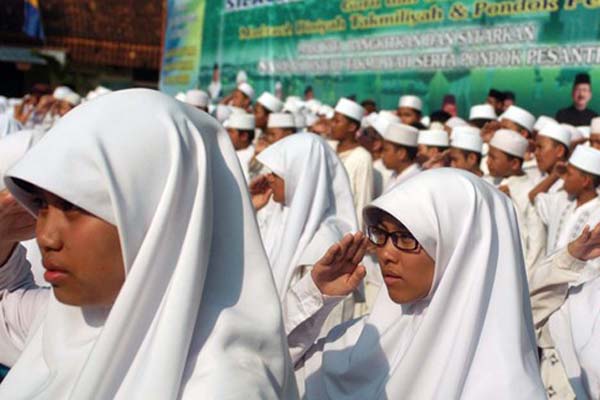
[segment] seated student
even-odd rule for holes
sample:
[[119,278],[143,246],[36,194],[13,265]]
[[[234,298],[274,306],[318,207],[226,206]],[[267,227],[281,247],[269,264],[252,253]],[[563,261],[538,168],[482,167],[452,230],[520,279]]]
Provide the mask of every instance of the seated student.
[[255,119],[253,114],[241,113],[234,113],[225,121],[223,125],[226,129],[229,135],[241,165],[244,176],[247,182],[250,182],[249,170],[250,162],[255,153],[254,145],[252,145],[255,133]]
[[279,303],[239,165],[227,134],[212,118],[157,91],[137,89],[111,93],[77,108],[62,119],[4,178],[14,196],[38,218],[36,231],[46,270],[45,277],[53,290],[31,288],[31,280],[18,281],[29,273],[22,249],[18,246],[0,268],[0,364],[16,349],[22,353],[0,387],[0,398],[99,399],[161,398],[238,398],[296,398],[296,388],[287,365],[289,356],[285,343]]
[[480,167],[482,158],[483,142],[479,134],[479,129],[472,127],[458,127],[452,130],[452,137],[450,145],[449,158],[451,167],[466,170],[480,177],[484,177]]
[[400,123],[389,123],[383,136],[384,140],[382,155],[382,159],[385,166],[393,171],[392,175],[384,192],[384,193],[401,184],[422,171],[416,161],[418,134],[418,130],[411,126]]
[[377,253],[385,284],[370,315],[334,328],[325,338],[315,342],[320,323],[339,298],[348,293],[359,283],[365,272],[359,263],[366,249],[362,233],[347,237],[330,249],[307,276],[297,283],[284,306],[287,330],[301,395],[306,399],[483,399],[546,399],[539,373],[537,354],[524,265],[521,255],[518,230],[510,200],[471,173],[446,168],[426,171],[376,200],[364,210],[370,239],[377,247]]
[[417,162],[422,169],[436,168],[445,166],[445,159],[446,151],[449,146],[449,140],[448,133],[443,130],[424,130],[418,132],[418,149],[416,158]]
[[600,225],[596,225],[593,231],[588,223],[579,237],[552,256],[547,258],[535,268],[529,280],[533,316],[539,346],[541,350],[541,368],[542,376],[549,398],[572,399],[593,399],[600,398],[600,361],[598,357],[600,350],[600,280],[598,272],[598,258],[600,254]]
[[542,180],[529,192],[529,199],[533,203],[538,194],[547,192],[554,193],[562,189],[563,183],[560,177],[563,173],[565,163],[568,158],[571,140],[571,133],[561,125],[556,123],[546,123],[538,132],[536,139],[536,149],[535,154],[538,167],[542,175]]
[[[313,268],[314,264],[330,246],[342,239],[344,233],[357,231],[358,227],[349,181],[342,164],[331,147],[319,136],[308,133],[299,133],[283,139],[268,148],[259,155],[258,160],[272,172],[264,177],[265,183],[262,193],[254,193],[253,200],[255,207],[259,209],[266,204],[269,197],[277,204],[265,221],[262,237],[281,299],[284,299],[290,288]],[[354,306],[354,299],[350,296],[332,313],[324,329],[326,334],[328,329],[352,317]]]
[[516,212],[523,244],[523,250],[527,267],[531,268],[544,253],[545,245],[545,231],[534,208],[530,204],[528,195],[534,184],[529,176],[522,169],[523,160],[528,146],[528,141],[515,131],[501,129],[496,132],[491,140],[487,163],[491,176],[502,179],[499,185],[499,189],[507,194],[512,199]]
[[418,96],[411,95],[400,96],[397,113],[400,118],[402,123],[408,125],[415,127],[418,130],[424,130],[427,128],[421,123],[422,115],[422,111],[423,105],[422,101]]
[[547,229],[547,235],[546,254],[551,254],[556,250],[563,248],[572,240],[579,235],[586,223],[593,217],[600,214],[600,200],[597,193],[597,189],[600,182],[600,150],[580,145],[575,150],[569,159],[566,171],[562,177],[564,190],[554,193],[543,193],[538,195],[535,200],[535,207],[541,221]]

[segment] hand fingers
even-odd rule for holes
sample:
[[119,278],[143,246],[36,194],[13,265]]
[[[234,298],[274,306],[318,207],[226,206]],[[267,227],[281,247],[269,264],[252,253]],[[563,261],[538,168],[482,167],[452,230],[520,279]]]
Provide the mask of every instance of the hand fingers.
[[357,252],[351,262],[355,265],[359,263],[364,257],[367,251],[369,242],[367,238],[365,236],[362,240]]
[[346,234],[339,243],[341,251],[338,257],[336,257],[340,260],[341,260],[345,259],[346,255],[347,254],[350,247],[354,241],[354,235],[350,234]]
[[353,259],[361,244],[364,237],[363,233],[359,231],[353,235],[353,241],[345,255],[345,259],[349,260]]
[[331,265],[334,260],[336,256],[340,251],[340,247],[339,243],[336,243],[330,247],[325,254],[317,263],[317,264],[324,265]]
[[366,275],[366,268],[362,265],[358,265],[349,277],[347,281],[348,285],[353,289],[355,289],[360,283],[363,280]]

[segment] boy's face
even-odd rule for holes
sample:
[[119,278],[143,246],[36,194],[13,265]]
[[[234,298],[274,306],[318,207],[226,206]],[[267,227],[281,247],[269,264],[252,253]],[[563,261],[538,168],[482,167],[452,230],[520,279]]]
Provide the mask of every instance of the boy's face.
[[589,184],[591,179],[590,175],[582,171],[570,164],[568,164],[566,173],[563,177],[564,183],[563,187],[566,192],[571,196],[577,197]]
[[491,176],[496,177],[508,177],[513,175],[515,166],[514,165],[517,161],[506,154],[502,151],[494,147],[490,147],[487,162],[489,171]]

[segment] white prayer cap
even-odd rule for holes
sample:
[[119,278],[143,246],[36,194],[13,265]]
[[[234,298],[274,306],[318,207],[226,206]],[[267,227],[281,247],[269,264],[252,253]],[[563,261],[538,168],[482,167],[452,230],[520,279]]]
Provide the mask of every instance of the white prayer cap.
[[589,138],[591,134],[591,127],[589,126],[577,126],[576,129],[582,134],[584,138],[589,139]]
[[361,122],[361,127],[364,128],[372,127],[375,122],[379,116],[378,115],[377,113],[370,113],[370,114],[364,117]]
[[[175,96],[175,99],[179,100],[177,101],[185,102],[186,100],[186,94],[182,92],[178,92]],[[89,98],[90,96],[90,100],[98,96],[97,95],[95,92],[91,92]]]
[[515,123],[528,130],[528,131],[532,131],[535,122],[535,118],[532,114],[525,110],[516,106],[512,105],[498,118],[503,119],[507,119]]
[[600,134],[600,117],[596,117],[591,120],[591,133],[594,134]]
[[216,119],[221,122],[222,122],[228,119],[232,114],[237,113],[246,113],[246,111],[238,107],[230,106],[219,104],[216,108],[215,115]]
[[483,119],[490,120],[497,120],[497,115],[493,107],[489,104],[482,104],[476,105],[471,107],[469,116],[469,120]]
[[592,174],[600,177],[600,150],[590,147],[578,145],[569,159],[569,163],[574,166],[581,170]]
[[317,113],[322,104],[319,100],[312,98],[314,99],[307,100],[305,104],[306,108],[312,112],[313,113]]
[[429,127],[431,122],[431,120],[429,116],[424,116],[420,121],[421,124],[427,127]]
[[458,117],[452,117],[446,121],[445,125],[450,128],[452,129],[461,126],[468,126],[468,123],[462,119]]
[[245,71],[243,70],[239,70],[236,76],[236,84],[240,84],[248,81],[248,77]]
[[429,128],[431,130],[443,130],[445,129],[445,125],[442,122],[438,121],[434,121],[430,123]]
[[280,99],[279,99],[272,94],[268,92],[263,92],[261,96],[257,99],[257,103],[259,103],[267,109],[272,112],[279,112],[283,109],[283,104]]
[[443,147],[449,147],[449,140],[447,132],[443,130],[423,130],[419,131],[418,138],[418,144],[430,146]]
[[207,107],[209,103],[209,97],[207,93],[201,90],[195,89],[191,89],[193,90],[188,90],[185,96],[185,102],[193,106],[200,107]]
[[490,143],[491,146],[500,150],[510,155],[523,159],[527,150],[529,142],[517,132],[506,129],[501,129],[496,131]]
[[223,126],[226,128],[230,128],[240,130],[255,130],[255,118],[253,114],[243,113],[234,113],[229,116],[229,118],[224,122]]
[[355,102],[346,98],[340,98],[334,110],[339,113],[356,121],[361,121],[365,113],[364,108]]
[[331,106],[327,105],[322,105],[319,109],[317,113],[318,116],[322,116],[326,118],[326,119],[330,119],[333,118],[335,111]]
[[272,113],[269,114],[267,126],[269,128],[295,128],[296,126],[293,114],[287,113]]
[[238,90],[245,94],[248,98],[253,99],[255,94],[254,90],[251,85],[246,82],[241,82],[237,87]]
[[380,111],[377,116],[372,125],[372,126],[379,134],[383,136],[387,129],[390,123],[401,123],[400,118],[394,113],[387,111]]
[[62,100],[68,103],[73,106],[78,106],[81,102],[81,98],[78,94],[74,92],[70,92],[70,93],[65,94]]
[[412,95],[406,95],[400,97],[398,107],[405,107],[413,109],[420,111],[422,111],[422,101],[419,97]]
[[479,136],[481,132],[479,128],[468,125],[464,126],[458,126],[452,129],[451,133],[453,135],[458,133],[463,134],[469,134]]
[[573,125],[563,123],[559,125],[562,127],[570,133],[570,141],[571,143],[578,140],[583,139],[583,137],[582,133],[577,130]]
[[569,148],[572,139],[572,135],[571,131],[564,126],[560,124],[556,123],[548,123],[539,130],[538,135],[547,137],[552,139],[558,142],[563,144]]
[[384,140],[395,143],[400,145],[412,147],[417,147],[418,143],[418,135],[419,133],[417,129],[409,125],[404,124],[395,122],[391,122],[387,127],[385,133],[381,136],[383,136]]
[[306,128],[307,124],[306,119],[303,113],[302,112],[298,112],[293,114],[296,129],[301,130],[305,128]]
[[69,87],[65,86],[57,86],[53,92],[52,96],[58,100],[64,100],[65,96],[70,93],[72,93],[72,91]]
[[286,100],[283,106],[283,111],[285,112],[296,113],[301,112],[304,107],[304,102],[299,97],[295,96],[289,96]]
[[453,132],[453,137],[451,143],[451,147],[468,151],[475,152],[482,155],[483,142],[480,135],[475,135],[471,133],[463,132],[457,131],[459,132]]
[[309,112],[306,116],[306,126],[309,127],[310,127],[316,123],[319,119],[317,115],[311,112]]
[[538,118],[533,126],[533,130],[540,132],[546,125],[551,124],[558,124],[558,122],[554,119],[550,117],[542,115],[543,116],[538,117]]
[[400,123],[401,121],[400,117],[399,117],[395,111],[385,110],[381,110],[377,115],[387,119],[388,120],[392,122],[396,122]]

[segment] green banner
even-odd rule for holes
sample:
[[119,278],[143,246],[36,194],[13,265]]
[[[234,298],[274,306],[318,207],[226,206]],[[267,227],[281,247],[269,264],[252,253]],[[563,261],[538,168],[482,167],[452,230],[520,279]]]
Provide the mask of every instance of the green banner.
[[[301,95],[306,85],[313,86],[317,98],[332,105],[339,96],[355,95],[360,100],[372,98],[383,108],[396,108],[399,95],[412,93],[422,97],[427,111],[439,110],[444,94],[455,94],[460,112],[464,114],[471,105],[483,102],[490,88],[514,91],[518,103],[538,114],[553,114],[559,108],[569,105],[573,78],[579,72],[589,72],[593,83],[600,84],[600,0],[519,0],[515,1],[469,0],[462,1],[404,0],[170,0],[161,83],[161,90],[171,93],[195,87],[206,88],[212,80],[214,64],[219,65],[222,88],[226,93],[233,89],[237,72],[244,69],[258,94],[264,90],[274,91],[276,81],[282,82],[284,94]],[[600,111],[600,95],[589,105]]]

